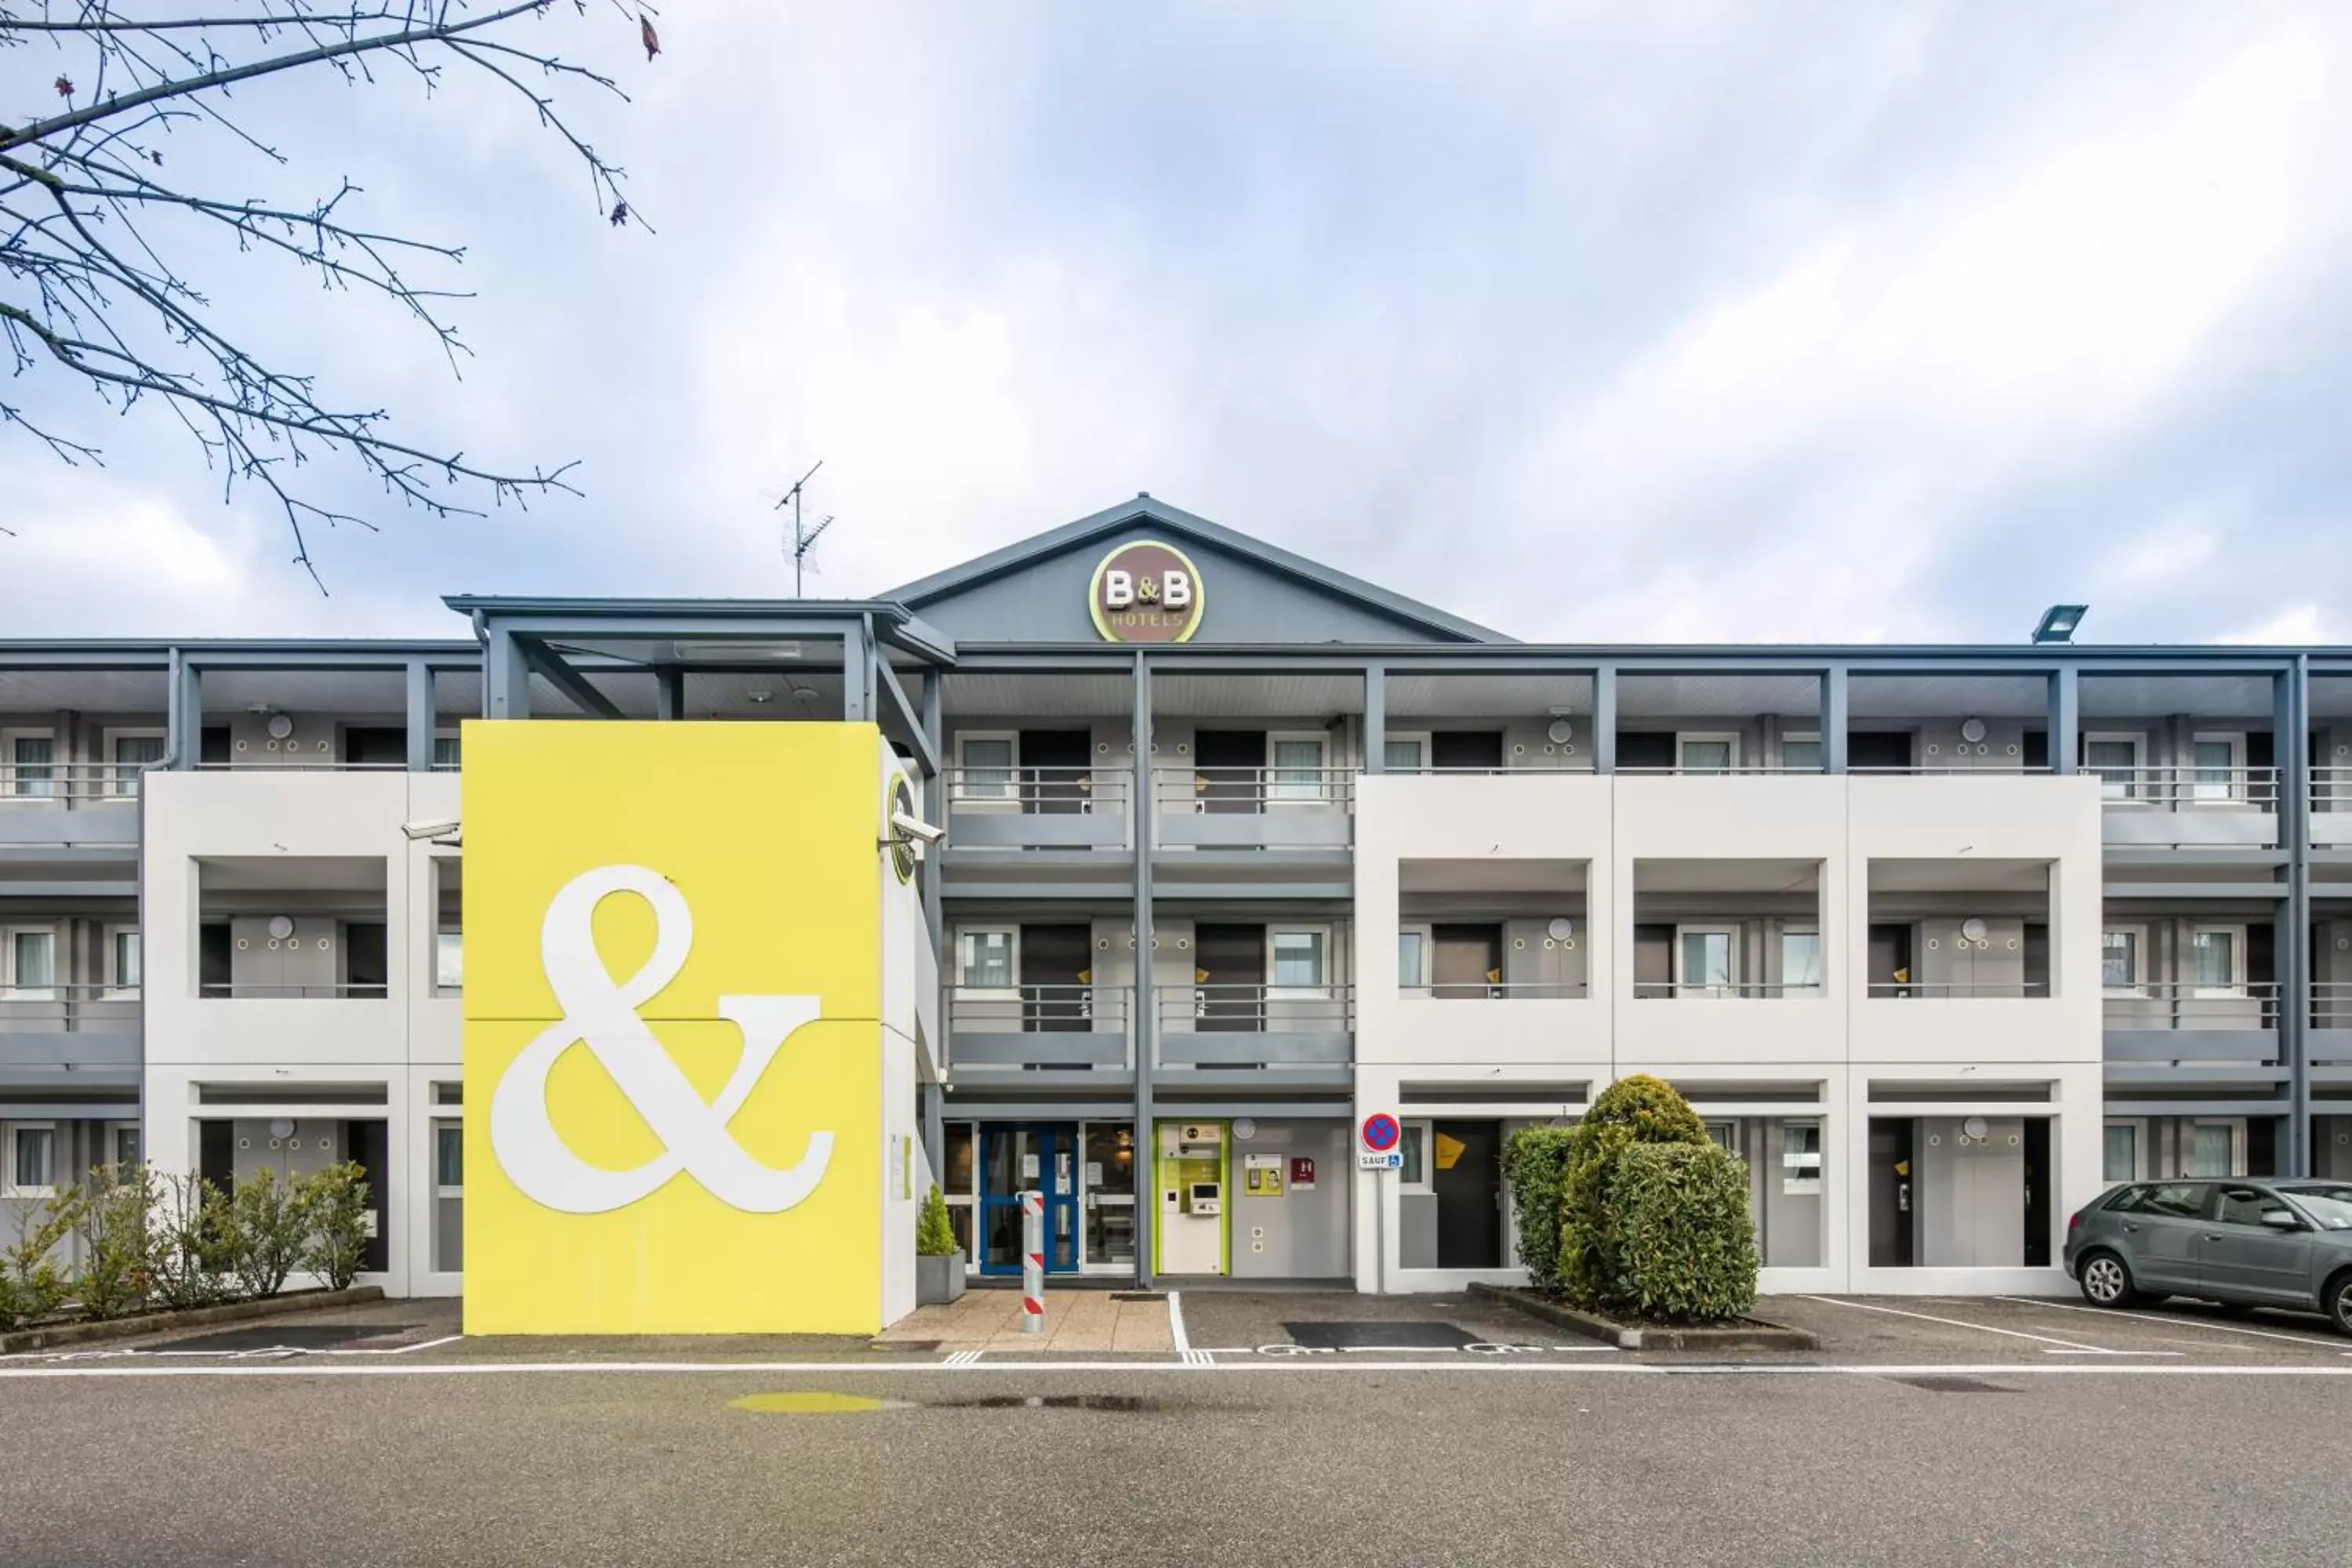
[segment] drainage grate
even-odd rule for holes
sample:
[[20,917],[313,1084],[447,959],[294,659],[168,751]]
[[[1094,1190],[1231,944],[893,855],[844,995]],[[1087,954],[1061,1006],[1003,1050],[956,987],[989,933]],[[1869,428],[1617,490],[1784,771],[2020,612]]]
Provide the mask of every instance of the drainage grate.
[[1114,1291],[1109,1293],[1109,1299],[1114,1301],[1158,1301],[1165,1299],[1161,1293],[1146,1291]]
[[1281,1325],[1297,1345],[1313,1350],[1453,1350],[1481,1342],[1479,1338],[1449,1322],[1360,1321],[1327,1322],[1291,1322]]
[[1958,1375],[1926,1375],[1911,1377],[1897,1377],[1887,1380],[1927,1392],[1941,1394],[2017,1394],[2022,1390],[1985,1382],[1976,1378]]
[[389,1338],[415,1331],[415,1325],[362,1323],[302,1323],[260,1326],[223,1331],[174,1341],[156,1349],[179,1352],[194,1351],[236,1352],[278,1349],[317,1349],[346,1345],[359,1341]]

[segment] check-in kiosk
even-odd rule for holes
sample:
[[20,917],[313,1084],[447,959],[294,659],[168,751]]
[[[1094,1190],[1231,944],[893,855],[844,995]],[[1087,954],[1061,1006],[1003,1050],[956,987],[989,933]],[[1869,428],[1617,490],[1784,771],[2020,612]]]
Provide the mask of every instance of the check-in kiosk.
[[1158,1125],[1157,1187],[1160,1200],[1159,1272],[1172,1275],[1214,1275],[1225,1272],[1225,1228],[1224,1204],[1227,1128],[1223,1121],[1167,1121]]

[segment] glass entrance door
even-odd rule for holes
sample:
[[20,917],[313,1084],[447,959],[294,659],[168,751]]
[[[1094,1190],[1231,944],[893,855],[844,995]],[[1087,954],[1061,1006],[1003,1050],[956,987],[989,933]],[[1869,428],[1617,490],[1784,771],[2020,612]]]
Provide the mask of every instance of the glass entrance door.
[[1096,1269],[1133,1268],[1135,1262],[1136,1193],[1135,1141],[1131,1124],[1124,1122],[1092,1122],[1084,1124],[1082,1170],[1085,1212],[1084,1262]]
[[1075,1272],[1078,1266],[1079,1240],[1076,1127],[1070,1123],[1034,1125],[983,1125],[982,1129],[981,1270],[985,1275],[1019,1275],[1023,1267],[1021,1194],[1027,1189],[1045,1194],[1045,1266],[1048,1273]]

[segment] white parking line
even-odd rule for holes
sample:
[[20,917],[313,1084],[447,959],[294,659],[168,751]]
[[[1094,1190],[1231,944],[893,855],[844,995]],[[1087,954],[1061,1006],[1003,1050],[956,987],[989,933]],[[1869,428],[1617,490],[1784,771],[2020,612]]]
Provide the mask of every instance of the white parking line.
[[1191,1347],[1181,1309],[1181,1292],[1171,1290],[1167,1297],[1173,1349],[1181,1354],[1190,1352]]
[[2011,1303],[2103,1317],[2116,1317],[2170,1326],[2192,1327],[2324,1349],[2327,1342],[2316,1337],[2246,1328],[2235,1325],[2215,1323],[2196,1318],[2166,1316],[2032,1299],[1995,1298]]
[[2118,1351],[2056,1338],[1872,1304],[1820,1296],[1808,1296],[1804,1299],[1826,1304],[1897,1316],[2040,1343],[2046,1347],[2061,1347],[2047,1353],[2074,1353],[2109,1356],[2142,1355],[2150,1356],[2175,1356],[2180,1352],[2151,1351]]

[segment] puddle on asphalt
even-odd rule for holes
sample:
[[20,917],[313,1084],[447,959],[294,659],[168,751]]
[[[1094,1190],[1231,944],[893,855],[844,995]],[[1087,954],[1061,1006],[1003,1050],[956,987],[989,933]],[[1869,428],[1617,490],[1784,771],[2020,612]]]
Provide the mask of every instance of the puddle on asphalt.
[[887,1399],[827,1391],[789,1391],[746,1395],[729,1402],[730,1408],[762,1414],[809,1415],[860,1414],[912,1409],[977,1410],[1068,1410],[1122,1415],[1150,1414],[1175,1408],[1170,1402],[1148,1396],[1124,1394],[1000,1395],[919,1400]]

